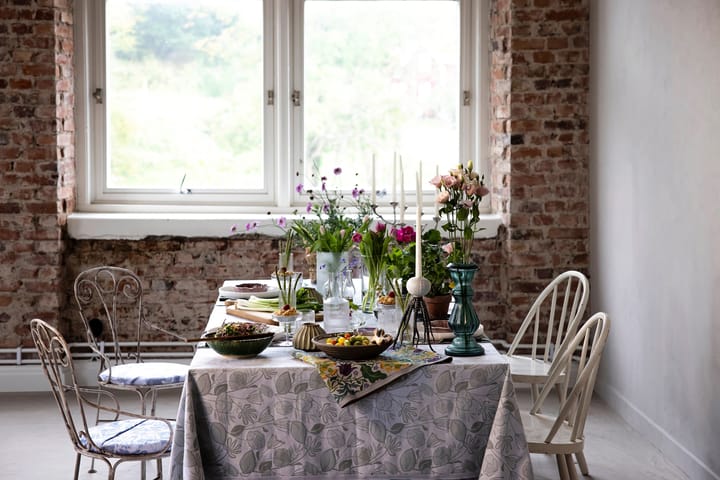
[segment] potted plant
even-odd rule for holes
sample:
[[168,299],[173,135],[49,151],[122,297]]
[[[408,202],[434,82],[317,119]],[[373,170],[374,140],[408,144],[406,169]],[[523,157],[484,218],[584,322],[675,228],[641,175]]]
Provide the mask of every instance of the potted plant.
[[431,229],[423,234],[422,251],[423,276],[430,282],[430,290],[424,298],[431,320],[440,319],[447,319],[448,315],[449,306],[452,299],[451,292],[451,287],[452,283],[447,265],[447,254],[441,243],[441,235],[439,230],[435,229]]

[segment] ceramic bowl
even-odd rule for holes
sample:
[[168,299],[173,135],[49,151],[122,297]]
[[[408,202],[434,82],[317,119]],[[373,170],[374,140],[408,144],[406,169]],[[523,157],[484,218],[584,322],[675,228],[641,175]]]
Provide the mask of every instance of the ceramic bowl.
[[221,355],[232,358],[251,358],[256,356],[266,349],[272,341],[274,334],[271,332],[249,336],[248,338],[242,338],[229,340],[225,340],[220,337],[216,339],[209,337],[205,338],[206,343],[216,352]]
[[375,358],[392,345],[393,339],[391,335],[387,334],[383,335],[383,342],[379,344],[347,346],[339,346],[326,343],[327,339],[342,336],[344,332],[336,333],[319,335],[313,338],[313,343],[316,348],[329,356],[339,359],[346,360],[365,360]]

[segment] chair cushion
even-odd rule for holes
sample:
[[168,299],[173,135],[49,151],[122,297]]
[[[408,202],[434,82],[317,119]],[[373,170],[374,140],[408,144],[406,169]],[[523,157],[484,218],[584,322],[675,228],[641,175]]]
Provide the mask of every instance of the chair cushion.
[[[180,384],[184,383],[189,366],[183,364],[160,362],[149,362],[147,363],[132,363],[113,366],[111,384],[148,386],[155,385]],[[109,370],[107,369],[100,373],[99,378],[104,382],[108,382]]]
[[[94,443],[104,451],[116,455],[145,455],[159,453],[166,449],[169,453],[168,443],[175,423],[170,421],[171,427],[161,420],[143,419],[128,419],[105,423],[102,423],[90,428],[88,432]],[[97,449],[91,448],[87,438],[81,436],[81,443],[92,451],[100,453]]]

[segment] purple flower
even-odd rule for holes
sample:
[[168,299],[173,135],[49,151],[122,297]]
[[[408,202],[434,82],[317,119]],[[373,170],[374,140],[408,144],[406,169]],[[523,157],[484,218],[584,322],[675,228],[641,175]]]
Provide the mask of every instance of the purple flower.
[[312,209],[313,206],[311,202],[308,202],[306,208],[306,212],[309,213],[313,210]]
[[356,199],[360,196],[361,192],[356,186],[352,191],[352,196],[355,200]]
[[326,188],[326,183],[327,182],[323,181],[321,187],[321,189],[323,192],[327,191]]
[[355,232],[352,237],[352,241],[355,243],[360,243],[362,240],[362,234],[358,232]]
[[233,233],[237,232],[238,228],[237,224],[233,224],[230,229],[230,232]]
[[286,217],[282,216],[277,220],[277,225],[282,228],[285,228],[287,225],[287,221]]
[[322,182],[326,182],[327,181],[327,177],[326,176],[322,176],[321,179]]
[[322,208],[323,212],[327,214],[330,212],[330,205],[326,203],[324,203]]
[[343,376],[347,376],[351,374],[353,370],[353,364],[351,363],[340,363],[338,366],[338,373]]
[[342,172],[342,168],[340,167],[336,167],[333,171],[333,172],[336,176],[341,174]]
[[246,224],[246,232],[249,232],[254,230],[257,228],[258,224],[258,223],[254,221]]
[[304,186],[302,183],[299,183],[295,188],[297,193],[302,193]]

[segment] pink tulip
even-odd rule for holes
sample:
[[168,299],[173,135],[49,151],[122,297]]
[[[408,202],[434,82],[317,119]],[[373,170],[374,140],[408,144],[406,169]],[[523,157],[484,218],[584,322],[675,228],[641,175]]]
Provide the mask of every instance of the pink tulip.
[[355,232],[352,237],[352,241],[355,243],[360,243],[362,240],[362,234],[358,233],[360,232]]

